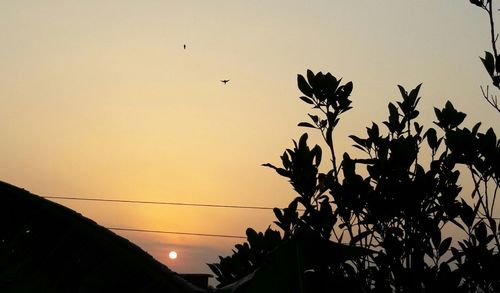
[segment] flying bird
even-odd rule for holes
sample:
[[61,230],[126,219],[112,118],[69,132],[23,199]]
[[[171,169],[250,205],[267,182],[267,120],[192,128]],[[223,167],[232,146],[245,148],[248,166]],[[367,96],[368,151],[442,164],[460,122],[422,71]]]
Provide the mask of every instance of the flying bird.
[[186,49],[186,44],[185,45],[184,43],[183,48]]
[[222,83],[227,84],[225,83],[229,82],[228,78],[227,80],[221,80]]

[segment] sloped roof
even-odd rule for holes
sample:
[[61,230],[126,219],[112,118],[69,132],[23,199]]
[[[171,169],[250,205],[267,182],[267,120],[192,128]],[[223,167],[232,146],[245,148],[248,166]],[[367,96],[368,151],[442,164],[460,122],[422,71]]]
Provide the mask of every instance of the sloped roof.
[[97,224],[72,210],[16,187],[0,181],[0,292],[180,292],[205,292],[186,281],[134,244]]

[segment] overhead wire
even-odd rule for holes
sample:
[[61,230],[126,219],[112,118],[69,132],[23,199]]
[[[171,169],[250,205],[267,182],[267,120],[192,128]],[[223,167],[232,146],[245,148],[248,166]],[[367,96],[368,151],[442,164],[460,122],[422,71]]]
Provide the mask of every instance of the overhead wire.
[[59,196],[44,196],[44,198],[51,199],[75,200],[82,201],[112,202],[119,203],[145,204],[167,205],[184,206],[202,207],[219,208],[247,209],[262,210],[271,210],[274,209],[270,207],[256,206],[234,205],[210,204],[195,203],[175,202],[151,201],[136,200],[116,199],[94,198],[77,197]]
[[[209,204],[199,203],[172,202],[154,201],[133,200],[123,199],[117,199],[95,198],[79,197],[57,196],[44,196],[44,198],[51,199],[75,200],[82,201],[110,202],[120,203],[143,204],[169,205],[180,206],[204,207],[215,208],[224,208],[243,209],[266,210],[273,210],[274,208],[270,207],[258,206],[236,205]],[[496,220],[500,220],[500,217],[491,217]],[[297,211],[305,211],[302,209],[297,209]],[[484,217],[476,217],[480,218],[484,219]]]
[[168,231],[158,230],[138,229],[134,228],[112,227],[106,227],[107,229],[112,230],[118,231],[139,232],[155,233],[170,234],[180,235],[197,236],[210,237],[229,238],[233,238],[246,239],[246,237],[242,236],[231,235],[219,234],[197,233],[185,232],[180,232]]
[[[71,200],[84,201],[104,202],[119,203],[142,204],[166,205],[199,207],[222,208],[244,209],[265,210],[271,210],[274,209],[269,207],[255,206],[231,205],[209,204],[177,202],[148,201],[140,200],[115,199],[97,198],[78,197],[60,196],[44,196],[44,198],[49,199]],[[232,238],[241,239],[247,239],[243,236],[220,234],[201,233],[189,232],[168,231],[162,230],[140,229],[136,228],[114,227],[106,227],[107,229],[117,231],[149,233],[171,234],[176,235],[198,236],[207,237]]]
[[[257,206],[235,205],[210,204],[196,203],[174,202],[153,201],[118,199],[95,198],[81,197],[57,196],[44,196],[44,198],[49,199],[72,200],[83,201],[106,202],[118,203],[141,204],[184,206],[218,208],[246,209],[261,210],[272,210],[273,208],[269,207]],[[119,227],[107,227],[107,229],[118,231],[152,233],[170,234],[179,235],[210,237],[228,238],[247,239],[243,236],[220,234],[200,233],[156,230]],[[496,217],[492,219],[499,220],[500,218]]]

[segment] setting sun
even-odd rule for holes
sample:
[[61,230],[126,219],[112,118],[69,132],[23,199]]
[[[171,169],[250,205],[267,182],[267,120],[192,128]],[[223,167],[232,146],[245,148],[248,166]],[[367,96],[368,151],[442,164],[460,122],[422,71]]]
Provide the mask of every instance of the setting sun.
[[177,252],[175,251],[170,251],[168,257],[169,255],[169,258],[173,260],[177,258]]

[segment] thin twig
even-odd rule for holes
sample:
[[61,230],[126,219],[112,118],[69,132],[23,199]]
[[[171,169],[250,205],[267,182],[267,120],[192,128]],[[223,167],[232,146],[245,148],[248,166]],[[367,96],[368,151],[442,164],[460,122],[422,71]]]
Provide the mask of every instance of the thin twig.
[[490,95],[492,96],[490,98],[489,93],[489,86],[486,86],[486,93],[484,90],[482,86],[480,86],[480,88],[482,92],[483,98],[494,108],[499,112],[500,112],[500,108],[498,104],[498,101],[497,96]]
[[496,59],[498,55],[496,45],[496,39],[493,14],[492,4],[492,0],[488,0],[488,3],[489,7],[486,7],[485,5],[485,10],[486,10],[489,16],[490,25],[490,29],[492,45],[493,50],[495,59]]

